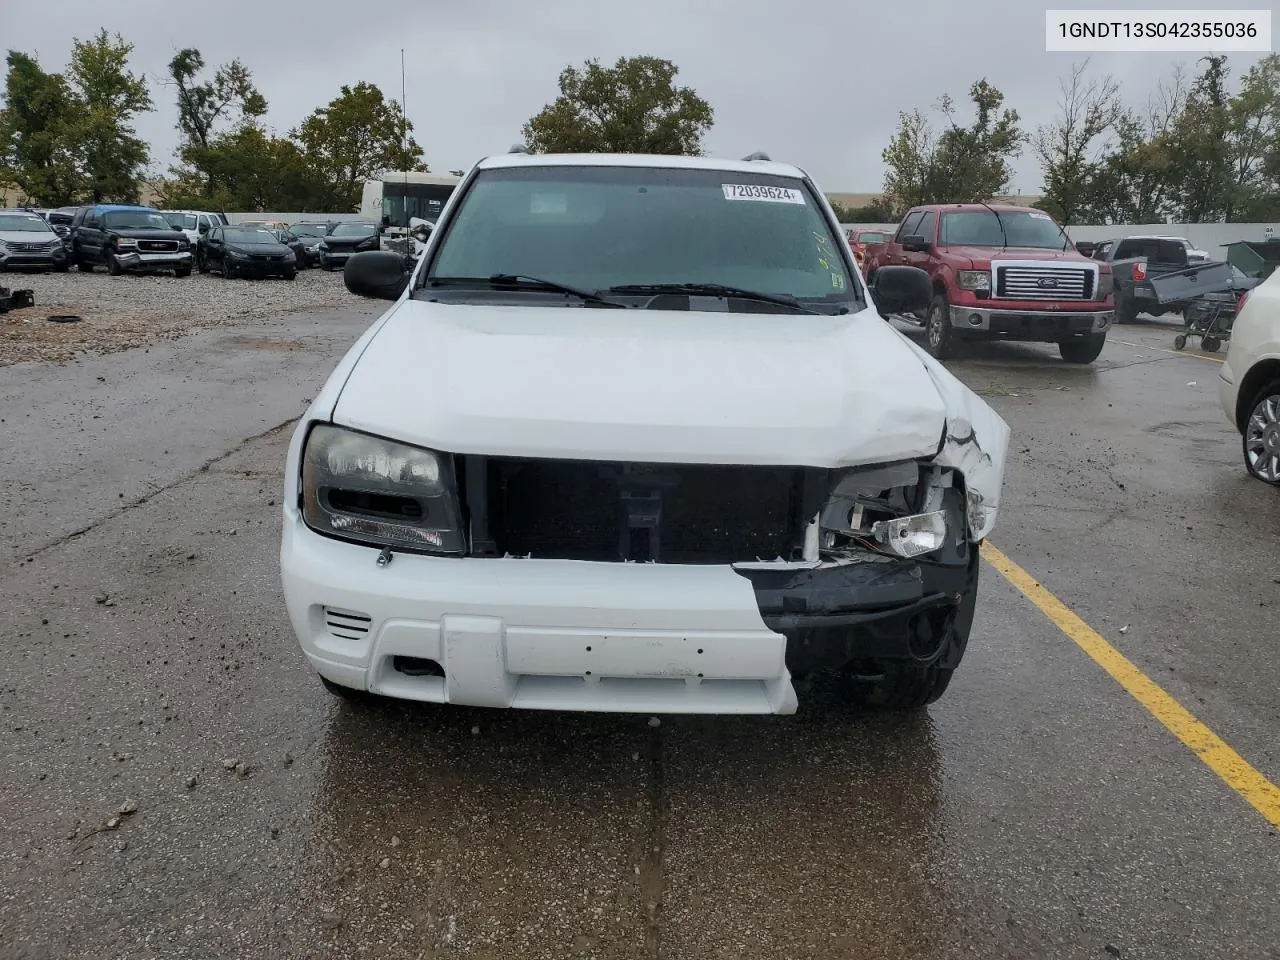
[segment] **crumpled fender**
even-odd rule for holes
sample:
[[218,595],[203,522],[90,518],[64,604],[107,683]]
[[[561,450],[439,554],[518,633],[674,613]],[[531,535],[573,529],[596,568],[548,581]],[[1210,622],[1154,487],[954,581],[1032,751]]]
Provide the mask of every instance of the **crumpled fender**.
[[999,509],[1011,429],[993,409],[942,365],[906,336],[902,337],[918,355],[933,380],[946,408],[946,428],[941,450],[934,462],[940,466],[951,468],[963,476],[967,493],[968,520],[971,539],[976,542],[986,539],[995,525]]

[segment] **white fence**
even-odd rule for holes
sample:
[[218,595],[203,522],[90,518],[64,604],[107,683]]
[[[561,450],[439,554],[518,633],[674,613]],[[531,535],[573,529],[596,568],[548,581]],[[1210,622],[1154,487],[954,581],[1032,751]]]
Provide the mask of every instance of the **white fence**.
[[[1152,235],[1186,237],[1196,248],[1204,250],[1214,259],[1225,259],[1227,254],[1225,244],[1241,240],[1262,241],[1266,239],[1266,231],[1269,226],[1274,236],[1280,240],[1280,222],[1274,223],[1220,223],[1186,224],[1171,223],[1107,225],[1073,225],[1065,228],[1073,241],[1099,241],[1137,235]],[[891,234],[897,230],[897,224],[843,224],[844,229],[882,230]]]
[[240,223],[246,221],[256,221],[267,220],[280,221],[292,224],[301,221],[315,222],[332,221],[350,221],[363,219],[358,213],[286,212],[227,212],[226,216],[231,223]]

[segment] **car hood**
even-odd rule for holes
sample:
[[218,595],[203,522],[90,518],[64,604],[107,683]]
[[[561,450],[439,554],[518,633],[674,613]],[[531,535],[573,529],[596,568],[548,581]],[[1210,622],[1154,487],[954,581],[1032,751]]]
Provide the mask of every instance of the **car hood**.
[[575,459],[834,467],[934,455],[941,445],[947,414],[942,397],[926,366],[897,332],[871,310],[841,317],[448,304],[403,300],[369,341],[342,387],[332,417],[339,424],[423,446],[459,453]]
[[271,242],[253,243],[229,242],[225,244],[228,250],[250,255],[255,254],[282,255],[291,251],[285,244]]
[[376,242],[376,236],[372,237],[367,235],[359,237],[338,237],[328,236],[323,239],[328,247],[336,249],[353,247],[362,243],[366,243],[372,239]]
[[31,231],[0,231],[0,241],[8,243],[46,243],[62,240],[57,234]]
[[957,245],[943,248],[947,254],[976,261],[1025,260],[1033,260],[1049,262],[1059,262],[1071,265],[1085,266],[1094,262],[1073,249],[1061,250],[1038,247],[1010,247],[1006,248],[978,246]]
[[118,237],[143,240],[164,240],[177,241],[185,239],[185,233],[175,230],[167,230],[144,228],[123,228],[109,227],[107,232]]

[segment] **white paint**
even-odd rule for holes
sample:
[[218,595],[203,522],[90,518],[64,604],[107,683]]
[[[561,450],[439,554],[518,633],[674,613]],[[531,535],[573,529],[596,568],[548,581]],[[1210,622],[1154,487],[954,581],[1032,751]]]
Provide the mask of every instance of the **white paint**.
[[[1235,418],[1239,396],[1240,385],[1251,369],[1261,362],[1269,360],[1280,360],[1280,270],[1277,270],[1264,282],[1249,292],[1244,308],[1233,322],[1226,356],[1219,370],[1219,399],[1224,415],[1233,428],[1238,428]],[[1244,402],[1251,403],[1251,397]]]

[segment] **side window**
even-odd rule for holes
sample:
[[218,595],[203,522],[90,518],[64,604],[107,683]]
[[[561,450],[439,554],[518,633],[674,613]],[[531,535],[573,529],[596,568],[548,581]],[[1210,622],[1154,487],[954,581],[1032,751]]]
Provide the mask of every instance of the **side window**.
[[222,235],[221,230],[217,228],[212,228],[208,234],[209,240],[216,242],[220,241]]
[[908,214],[894,237],[894,243],[900,243],[904,237],[914,233],[917,226],[924,215],[924,211],[916,211]]
[[911,232],[925,237],[926,241],[933,243],[937,215],[935,211],[930,210],[926,212],[917,225]]
[[1104,242],[1097,247],[1094,257],[1099,260],[1105,260],[1109,259],[1109,254],[1112,246],[1112,242]]

